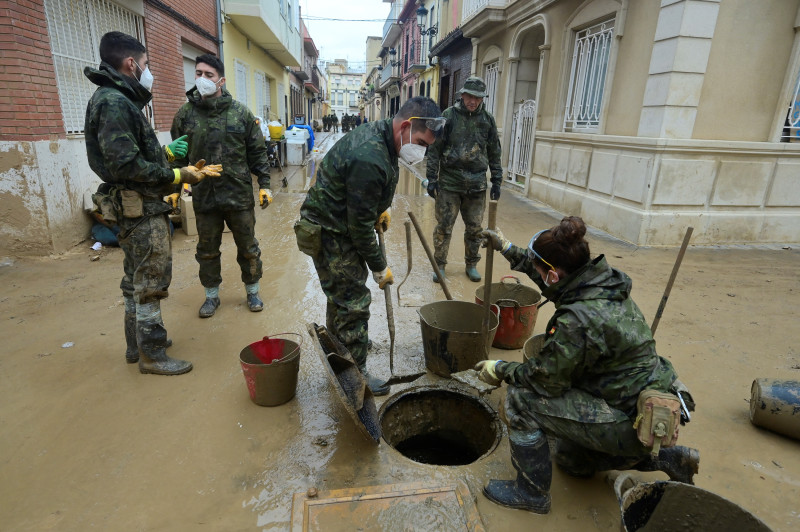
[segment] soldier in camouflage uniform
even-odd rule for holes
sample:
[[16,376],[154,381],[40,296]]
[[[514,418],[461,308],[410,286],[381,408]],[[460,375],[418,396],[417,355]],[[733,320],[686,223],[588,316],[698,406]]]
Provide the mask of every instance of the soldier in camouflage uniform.
[[444,274],[453,226],[460,211],[465,227],[464,240],[466,273],[471,281],[477,282],[482,279],[476,267],[480,259],[481,232],[486,196],[486,170],[490,169],[492,186],[490,196],[493,201],[499,199],[502,179],[501,147],[494,117],[484,108],[483,99],[486,95],[486,86],[481,78],[472,76],[467,79],[461,91],[461,99],[442,113],[448,121],[443,135],[428,151],[427,167],[428,193],[434,198],[437,223],[433,233],[433,239],[438,272],[433,272],[433,281],[438,282],[439,276]]
[[700,461],[696,450],[678,446],[661,449],[655,459],[639,440],[633,425],[639,393],[646,388],[665,392],[686,391],[669,361],[657,355],[651,331],[638,307],[629,296],[632,283],[626,274],[610,267],[603,256],[590,260],[589,245],[584,239],[586,227],[579,217],[566,217],[559,225],[536,234],[526,250],[507,241],[498,230],[483,233],[506,258],[514,270],[526,273],[541,289],[544,296],[555,303],[556,311],[546,327],[546,337],[541,351],[524,363],[487,360],[476,365],[482,380],[495,385],[503,381],[509,384],[504,405],[504,421],[508,424],[512,463],[519,473],[515,481],[491,480],[483,490],[488,499],[502,505],[547,514],[551,505],[549,491],[552,470],[547,435],[556,440],[556,464],[569,475],[588,478],[598,471],[613,469],[631,469],[666,472],[672,480],[691,483]]
[[101,37],[100,48],[101,63],[98,69],[86,67],[83,72],[91,82],[99,86],[88,103],[85,124],[85,139],[88,159],[91,169],[105,182],[95,195],[105,207],[103,215],[115,217],[120,228],[119,242],[124,254],[124,275],[120,286],[123,292],[125,312],[124,327],[127,346],[126,360],[129,364],[138,362],[141,373],[184,374],[192,369],[192,363],[167,357],[165,350],[169,343],[160,310],[160,300],[167,297],[172,271],[171,241],[167,215],[171,208],[163,199],[179,183],[198,183],[207,175],[214,175],[213,168],[198,170],[195,166],[171,170],[167,160],[177,154],[185,154],[187,146],[183,140],[177,140],[163,149],[142,110],[152,97],[150,90],[153,79],[149,71],[146,49],[138,40],[120,32],[110,32]]
[[[377,395],[387,394],[390,387],[367,373],[368,324],[371,295],[366,283],[368,271],[372,270],[374,279],[381,288],[393,282],[393,276],[376,241],[375,230],[379,223],[384,230],[388,228],[390,207],[398,180],[398,156],[409,159],[409,152],[422,158],[425,148],[435,141],[435,130],[442,126],[438,105],[430,99],[418,97],[409,99],[394,118],[373,122],[347,135],[330,149],[320,164],[315,183],[309,190],[300,212],[302,218],[295,227],[300,249],[312,256],[327,303],[326,326],[348,349],[367,379],[370,389]],[[302,238],[298,228],[304,224],[310,226],[316,240]],[[412,117],[429,117],[433,120],[411,120]]]
[[212,317],[220,304],[219,287],[222,281],[221,272],[220,246],[225,223],[229,227],[237,247],[237,257],[249,310],[255,312],[263,310],[263,303],[259,295],[259,281],[262,276],[261,254],[255,234],[254,196],[251,172],[256,175],[259,187],[259,203],[265,209],[272,201],[268,155],[265,139],[257,119],[245,105],[233,99],[230,93],[222,87],[225,81],[223,64],[215,55],[206,54],[196,58],[196,86],[187,91],[188,102],[181,107],[174,117],[171,132],[173,139],[187,134],[190,143],[189,158],[201,153],[223,165],[224,170],[220,179],[200,184],[192,189],[198,236],[196,255],[201,283],[205,289],[205,300],[199,311],[199,317]]

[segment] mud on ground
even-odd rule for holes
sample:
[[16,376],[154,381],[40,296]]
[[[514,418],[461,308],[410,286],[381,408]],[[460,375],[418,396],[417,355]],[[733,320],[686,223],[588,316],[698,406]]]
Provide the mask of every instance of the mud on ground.
[[[552,530],[619,530],[620,515],[616,500],[601,474],[590,480],[572,479],[555,470],[552,489],[553,512],[542,516],[495,506],[479,493],[490,478],[513,478],[506,436],[491,454],[466,467],[429,466],[410,462],[384,443],[377,446],[365,439],[335,399],[304,327],[310,322],[325,323],[325,302],[309,259],[297,251],[292,229],[309,179],[297,167],[269,209],[255,211],[265,273],[260,289],[266,306],[262,313],[248,312],[230,233],[223,236],[221,306],[214,318],[202,320],[196,316],[203,297],[194,256],[195,238],[175,233],[173,284],[161,308],[173,345],[168,354],[193,361],[194,371],[179,377],[144,376],[125,362],[120,289],[122,252],[115,247],[92,252],[89,241],[63,256],[19,260],[0,268],[0,397],[0,521],[4,530],[288,530],[293,493],[404,482],[466,480],[488,531],[536,527]],[[777,531],[800,529],[800,442],[753,427],[749,422],[750,385],[756,377],[800,380],[800,285],[798,249],[760,248],[689,248],[656,335],[658,352],[672,361],[699,404],[691,424],[681,429],[680,443],[701,449],[701,467],[695,483],[745,507]],[[261,408],[250,401],[237,357],[241,348],[263,336],[287,331],[301,333],[305,337],[296,398],[281,407]],[[589,238],[593,254],[605,253],[610,263],[633,277],[633,296],[649,320],[655,314],[678,249],[643,249],[592,231]],[[429,236],[434,224],[433,201],[423,196],[398,195],[394,201],[392,226],[386,236],[389,262],[399,283],[406,275],[405,212],[413,209]],[[558,216],[540,205],[503,192],[497,224],[512,241],[524,244],[536,230],[554,225]],[[417,309],[394,301],[397,336],[395,371],[402,374],[423,368]],[[412,271],[401,291],[401,303],[420,304],[444,299],[415,236]],[[376,345],[369,359],[370,371],[388,378],[388,342],[383,294],[370,280],[373,296],[370,334]],[[455,227],[447,273],[454,298],[472,301],[478,285],[465,278],[461,221]],[[522,352],[492,349],[491,357],[522,361]],[[543,306],[533,333],[541,333],[554,308]],[[494,261],[495,279],[512,272],[499,254]],[[506,391],[502,388],[487,397],[495,408]],[[641,480],[664,479],[660,473],[635,473]],[[436,382],[430,375],[415,384]]]

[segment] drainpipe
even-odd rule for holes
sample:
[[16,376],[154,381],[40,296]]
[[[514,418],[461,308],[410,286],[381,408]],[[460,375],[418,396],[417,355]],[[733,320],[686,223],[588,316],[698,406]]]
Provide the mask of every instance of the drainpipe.
[[217,21],[218,37],[219,59],[224,63],[223,49],[222,30],[221,6],[222,0],[216,0],[216,11]]

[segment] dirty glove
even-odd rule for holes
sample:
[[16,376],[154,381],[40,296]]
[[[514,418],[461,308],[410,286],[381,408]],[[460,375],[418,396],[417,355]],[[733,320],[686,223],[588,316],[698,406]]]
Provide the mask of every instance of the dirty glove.
[[373,277],[375,281],[379,286],[382,290],[387,284],[393,284],[394,279],[390,268],[387,266],[383,271],[379,272],[373,272]]
[[435,199],[438,195],[439,189],[438,180],[429,180],[427,187],[427,191],[429,196]]
[[205,160],[202,159],[193,165],[174,170],[176,178],[174,183],[186,183],[194,185],[198,183],[207,177],[219,177],[222,170],[222,164],[205,165]]
[[492,386],[499,386],[503,380],[498,377],[495,368],[499,360],[484,360],[478,362],[473,369],[478,372],[478,378],[482,381]]
[[492,184],[490,192],[490,199],[493,200],[498,200],[500,196],[501,192],[501,185],[499,184]]
[[392,210],[388,209],[382,213],[379,217],[374,227],[376,231],[380,230],[385,233],[389,227],[391,216],[391,211]]
[[495,230],[483,230],[480,235],[485,239],[481,247],[487,247],[488,242],[491,242],[492,247],[496,250],[504,254],[509,250],[512,245],[510,241],[506,239],[499,229]]
[[185,140],[189,135],[183,135],[166,146],[165,145],[165,150],[167,154],[168,161],[171,162],[177,158],[181,158],[185,157],[188,152],[188,144]]
[[272,193],[270,189],[263,189],[263,188],[259,190],[259,204],[263,210],[266,208],[272,203],[273,199]]
[[170,194],[167,198],[167,203],[172,206],[173,212],[178,210],[178,203],[180,195],[179,191],[178,193]]

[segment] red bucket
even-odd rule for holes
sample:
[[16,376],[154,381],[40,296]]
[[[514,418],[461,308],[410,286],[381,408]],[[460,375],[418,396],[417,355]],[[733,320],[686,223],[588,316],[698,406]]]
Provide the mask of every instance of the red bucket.
[[302,343],[302,337],[294,333],[283,333],[278,335],[266,336],[262,339],[247,346],[240,353],[240,361],[251,400],[261,406],[275,406],[285,403],[293,398],[295,394],[300,360],[300,347]]
[[[531,335],[538,315],[538,303],[541,299],[540,293],[533,288],[523,285],[517,277],[509,275],[501,278],[500,283],[492,283],[491,288],[491,302],[500,308],[499,325],[492,346],[503,349],[520,349]],[[475,299],[478,304],[483,305],[484,286],[480,286],[476,291]],[[505,279],[514,279],[516,283],[505,283]]]

